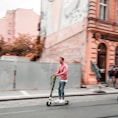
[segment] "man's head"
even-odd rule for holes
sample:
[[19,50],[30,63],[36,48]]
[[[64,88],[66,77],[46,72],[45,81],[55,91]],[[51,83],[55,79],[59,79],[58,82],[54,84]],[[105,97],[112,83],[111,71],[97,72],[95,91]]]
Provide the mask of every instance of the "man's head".
[[61,56],[59,61],[61,65],[62,64],[64,63],[64,58],[62,57]]

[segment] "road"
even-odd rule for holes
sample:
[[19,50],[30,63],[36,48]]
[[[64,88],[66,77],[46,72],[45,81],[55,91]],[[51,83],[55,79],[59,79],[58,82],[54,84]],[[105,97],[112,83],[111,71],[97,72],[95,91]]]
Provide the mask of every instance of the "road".
[[69,105],[63,106],[55,106],[47,107],[45,104],[48,99],[38,99],[26,100],[10,101],[4,102],[0,102],[0,118],[118,118],[118,101],[116,100],[117,96],[116,94],[111,94],[113,95],[104,95],[86,96],[70,97],[66,98],[69,99],[70,103]]

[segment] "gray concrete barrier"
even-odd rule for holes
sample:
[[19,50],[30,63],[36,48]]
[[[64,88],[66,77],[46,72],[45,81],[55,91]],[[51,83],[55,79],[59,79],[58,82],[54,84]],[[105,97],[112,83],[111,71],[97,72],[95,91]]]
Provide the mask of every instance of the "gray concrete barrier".
[[13,90],[13,86],[14,76],[14,62],[0,61],[0,90]]
[[[9,90],[26,89],[50,89],[51,87],[51,82],[50,78],[52,73],[56,72],[58,67],[59,63],[51,63],[33,62],[16,62],[0,61],[0,90]],[[69,66],[69,80],[67,86],[66,86],[67,88],[80,87],[81,73],[81,65],[79,64],[68,64]],[[59,78],[58,77],[56,83],[55,88],[59,87],[58,86],[58,82]]]

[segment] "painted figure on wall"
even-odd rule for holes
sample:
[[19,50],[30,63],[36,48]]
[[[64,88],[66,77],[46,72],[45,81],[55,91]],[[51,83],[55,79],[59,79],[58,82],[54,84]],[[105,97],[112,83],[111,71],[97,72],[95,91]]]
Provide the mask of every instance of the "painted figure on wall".
[[82,22],[85,18],[86,17],[87,17],[88,4],[88,0],[73,0],[75,1],[71,0],[64,0],[63,4],[62,17],[61,24],[61,28],[65,27],[66,26],[70,25],[77,22]]

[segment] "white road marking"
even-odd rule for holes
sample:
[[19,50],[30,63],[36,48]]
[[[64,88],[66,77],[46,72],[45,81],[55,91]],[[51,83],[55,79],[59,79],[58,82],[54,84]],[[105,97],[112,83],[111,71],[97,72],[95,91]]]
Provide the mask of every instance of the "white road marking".
[[19,91],[24,95],[30,96],[31,95],[27,92],[23,90]]

